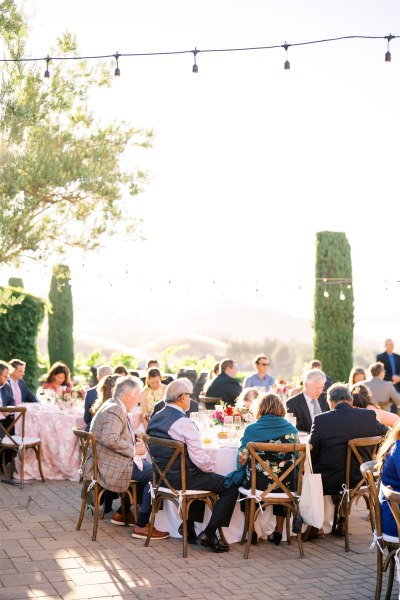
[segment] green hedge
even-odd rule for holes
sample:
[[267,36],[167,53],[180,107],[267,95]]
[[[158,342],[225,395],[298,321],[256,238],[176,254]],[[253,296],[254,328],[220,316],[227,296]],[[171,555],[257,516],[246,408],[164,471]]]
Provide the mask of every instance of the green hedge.
[[[322,360],[324,372],[332,377],[333,382],[338,381],[347,382],[353,363],[353,344],[354,306],[353,289],[351,284],[352,274],[352,268],[350,246],[344,233],[326,231],[317,233],[316,264],[316,283],[315,287],[314,322],[315,333],[314,338],[314,358]],[[335,279],[348,279],[344,284],[332,283]]]
[[0,288],[0,293],[2,297],[2,303],[0,307],[0,359],[8,361],[14,358],[18,358],[26,362],[25,379],[29,388],[36,391],[39,374],[37,348],[37,338],[39,329],[45,314],[45,302],[41,299],[15,288]]

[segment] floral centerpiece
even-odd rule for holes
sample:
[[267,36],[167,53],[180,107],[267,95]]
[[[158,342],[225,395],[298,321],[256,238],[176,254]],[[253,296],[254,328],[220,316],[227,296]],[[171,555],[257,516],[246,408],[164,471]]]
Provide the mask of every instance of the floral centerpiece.
[[291,383],[282,379],[276,382],[275,382],[271,389],[271,391],[279,396],[282,400],[286,400],[288,396],[289,392],[292,387]]
[[226,416],[233,417],[240,417],[242,420],[247,421],[246,415],[251,415],[250,411],[245,408],[237,408],[237,407],[225,404],[221,404],[220,407],[215,410],[213,414],[213,424],[218,426],[219,424],[220,426],[224,425],[225,418]]

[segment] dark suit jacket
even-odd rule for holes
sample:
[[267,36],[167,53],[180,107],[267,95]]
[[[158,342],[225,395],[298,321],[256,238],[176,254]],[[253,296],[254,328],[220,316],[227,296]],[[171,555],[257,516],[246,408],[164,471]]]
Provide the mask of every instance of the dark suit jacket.
[[[387,428],[377,421],[374,411],[365,409],[353,408],[346,402],[342,402],[329,412],[320,414],[315,417],[309,441],[312,447],[311,454],[314,472],[321,474],[324,491],[324,495],[335,494],[340,492],[345,481],[347,446],[349,439],[374,436],[382,436],[387,432]],[[350,484],[353,488],[361,479],[359,462],[356,458],[352,457],[350,476]],[[358,449],[364,462],[371,460],[371,451],[369,447]]]
[[[152,413],[151,412],[150,419],[156,414],[156,413],[165,408],[165,402],[164,400],[160,400],[154,405]],[[190,406],[188,411],[186,411],[186,414],[189,418],[191,412],[198,412],[198,402],[195,400],[191,398],[190,401]]]
[[233,406],[237,398],[240,394],[242,390],[241,386],[238,380],[228,375],[224,372],[222,372],[211,383],[206,392],[206,397],[212,397],[221,398],[224,403]]
[[91,413],[90,414],[90,409],[93,404],[97,398],[97,386],[95,386],[89,389],[88,389],[85,396],[84,419],[86,426],[85,430],[89,432],[91,421],[93,417]]
[[[11,386],[7,381],[1,389],[0,387],[0,395],[1,397],[0,406],[6,407],[11,406],[15,406],[15,400],[12,393]],[[3,426],[7,428],[13,419],[12,415],[6,417],[1,421]],[[13,436],[14,432],[14,427],[9,431]],[[2,437],[2,433],[0,431],[0,438]]]
[[[377,355],[376,360],[383,363],[385,368],[385,373],[384,380],[388,381],[392,381],[392,375],[400,375],[400,355],[393,353],[395,364],[396,371],[397,372],[393,373],[390,361],[386,351],[383,353]],[[400,391],[400,383],[396,383],[395,387],[398,392]]]
[[[308,408],[307,402],[302,392],[287,401],[286,405],[287,411],[294,414],[297,420],[296,428],[300,431],[310,432],[312,425],[312,417]],[[321,395],[318,399],[322,412],[326,412],[330,410],[329,406],[326,399],[326,395],[321,394]]]

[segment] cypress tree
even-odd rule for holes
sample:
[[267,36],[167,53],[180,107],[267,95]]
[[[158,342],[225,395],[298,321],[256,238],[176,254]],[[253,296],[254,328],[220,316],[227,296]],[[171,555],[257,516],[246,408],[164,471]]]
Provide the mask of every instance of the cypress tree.
[[[344,233],[325,231],[317,233],[316,246],[316,277],[314,311],[314,357],[322,361],[324,371],[332,377],[333,382],[338,381],[346,382],[353,364],[353,345],[354,305],[353,288],[351,283],[352,273],[350,246]],[[340,280],[345,280],[341,284]]]
[[69,267],[65,265],[54,265],[49,295],[50,307],[48,318],[48,349],[50,365],[57,361],[63,361],[73,372],[74,360],[73,335],[73,313],[72,294],[70,280],[71,275]]

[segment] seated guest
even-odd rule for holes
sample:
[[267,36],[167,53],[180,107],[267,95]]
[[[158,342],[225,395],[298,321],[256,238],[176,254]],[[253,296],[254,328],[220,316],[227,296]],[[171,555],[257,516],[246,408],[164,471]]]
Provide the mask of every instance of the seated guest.
[[393,427],[400,419],[399,415],[383,410],[377,405],[373,403],[372,394],[368,386],[362,383],[357,383],[351,387],[351,394],[353,401],[353,407],[358,408],[362,408],[372,410],[375,412],[378,421],[387,427]]
[[[99,366],[96,370],[96,375],[97,381],[96,385],[86,391],[85,398],[84,416],[84,420],[86,424],[85,430],[89,431],[91,421],[94,413],[92,413],[91,408],[98,396],[98,390],[97,388],[98,384],[103,378],[112,374],[112,368],[108,365],[103,364]],[[107,400],[109,396],[105,399]]]
[[217,363],[214,363],[213,367],[209,372],[203,386],[201,393],[201,395],[205,395],[208,388],[211,384],[214,379],[219,375],[220,371],[220,362],[215,362]]
[[[4,361],[0,361],[0,406],[2,407],[15,406],[15,402],[10,385],[8,382],[9,377],[10,365]],[[13,419],[12,415],[6,417],[2,414],[0,414],[0,419],[2,420],[2,424],[6,429]]]
[[[396,492],[400,492],[400,423],[397,423],[393,429],[387,433],[387,435],[379,449],[376,458],[377,463],[376,468],[381,474],[382,485],[389,486]],[[397,526],[387,501],[381,492],[379,496],[381,510],[382,526],[383,533],[397,539],[398,535]]]
[[113,370],[113,374],[117,374],[123,376],[127,376],[129,375],[128,371],[124,365],[122,364],[115,366]]
[[[337,383],[328,388],[328,401],[331,407],[331,411],[320,414],[315,417],[309,441],[312,447],[311,455],[314,473],[321,473],[324,495],[337,495],[343,490],[342,486],[345,482],[347,448],[349,439],[384,435],[387,431],[387,427],[378,422],[374,411],[356,408],[352,406],[353,401],[348,385]],[[350,487],[354,487],[360,479],[360,465],[356,457],[352,456],[350,475]],[[358,448],[363,462],[371,460],[371,451],[370,447]],[[344,518],[340,517],[336,533],[341,536],[344,526]]]
[[[166,404],[165,408],[154,415],[149,422],[147,432],[151,436],[159,438],[176,440],[185,442],[186,468],[186,483],[188,489],[199,490],[209,490],[217,493],[219,498],[213,509],[210,520],[204,531],[197,538],[194,527],[194,522],[202,522],[204,514],[204,502],[193,502],[189,508],[188,530],[188,542],[197,543],[215,552],[226,552],[230,547],[224,544],[216,537],[216,532],[219,527],[228,527],[236,502],[238,493],[236,485],[230,488],[224,488],[224,476],[213,473],[214,463],[202,448],[201,437],[196,425],[185,414],[189,407],[193,386],[189,379],[181,378],[168,384],[165,400]],[[152,457],[162,469],[165,468],[174,451],[173,449],[152,446],[151,448]],[[175,468],[168,473],[168,479],[172,486],[181,490],[180,460]]]
[[241,410],[246,409],[247,411],[251,411],[253,405],[258,398],[259,394],[258,390],[250,387],[251,388],[244,388],[239,396],[236,400],[235,407]]
[[12,359],[9,363],[11,367],[10,374],[9,382],[11,386],[12,392],[15,400],[16,406],[20,405],[21,403],[36,402],[38,401],[34,394],[29,390],[23,378],[24,377],[26,364],[25,362],[19,359]]
[[383,353],[376,355],[376,361],[383,363],[385,371],[385,375],[384,377],[385,381],[391,382],[395,385],[396,391],[400,392],[400,355],[395,353],[394,352],[394,343],[392,339],[385,339],[385,350]]
[[286,404],[287,411],[294,414],[297,420],[297,427],[298,431],[310,432],[315,416],[323,412],[329,411],[329,407],[325,398],[321,395],[323,391],[326,379],[325,373],[318,369],[313,369],[306,372],[304,376],[303,392],[289,399]]
[[[137,524],[133,526],[132,537],[143,539],[147,537],[149,526],[149,519],[151,512],[151,503],[150,486],[152,479],[152,465],[141,458],[146,452],[144,444],[136,438],[129,421],[127,413],[139,404],[140,390],[140,380],[132,377],[121,377],[117,379],[113,397],[100,406],[92,420],[90,430],[95,439],[98,457],[98,483],[108,490],[119,493],[126,492],[132,478],[143,485],[143,497]],[[89,453],[84,469],[85,480],[93,479],[93,457]],[[152,539],[165,539],[170,534],[153,529]],[[123,518],[116,515],[112,516],[115,521]],[[132,514],[129,521],[133,521]]]
[[[158,360],[156,359],[151,359],[147,361],[146,370],[148,371],[155,368],[159,370],[161,372],[160,366]],[[162,382],[164,385],[168,385],[170,383],[174,380],[171,376],[161,374]],[[141,380],[143,384],[146,384],[146,377],[142,377]]]
[[145,386],[140,396],[140,403],[144,416],[149,416],[152,412],[156,403],[163,399],[165,391],[167,386],[162,383],[161,378],[161,371],[157,368],[150,368],[147,374]]
[[350,373],[349,378],[349,383],[350,387],[355,384],[366,380],[366,374],[363,368],[358,366],[354,367],[353,367]]
[[[190,418],[190,413],[199,411],[198,402],[192,398],[190,398],[190,402],[188,410],[185,411],[186,416]],[[157,413],[167,406],[164,399],[156,403],[150,416],[150,419]]]
[[[242,486],[247,489],[251,489],[251,462],[246,445],[250,442],[275,443],[294,443],[298,441],[297,429],[284,418],[286,413],[283,403],[276,394],[269,393],[260,397],[256,402],[257,408],[256,421],[248,425],[240,442],[238,458],[239,462],[245,465],[245,478]],[[262,459],[267,462],[277,477],[288,468],[293,460],[293,454],[285,455],[262,451],[258,453]],[[285,510],[283,506],[275,505],[272,512],[276,517],[275,531],[266,539],[276,545],[280,544],[285,517]],[[256,489],[266,490],[273,480],[261,470],[257,470],[256,477]],[[283,482],[290,491],[294,491],[294,472]],[[283,491],[279,489],[274,491]]]
[[400,406],[400,396],[396,390],[392,382],[384,380],[385,374],[384,363],[378,362],[372,364],[369,368],[372,377],[364,382],[368,386],[372,393],[373,402],[378,405],[384,410],[391,412],[393,406],[395,407],[397,413],[397,407]]
[[43,389],[47,389],[55,391],[58,396],[62,393],[62,388],[65,387],[67,392],[71,392],[72,386],[72,382],[69,367],[60,361],[58,361],[52,365],[48,374],[45,382],[42,387]]
[[240,394],[242,390],[240,383],[236,378],[237,370],[237,364],[234,360],[227,358],[220,362],[220,374],[213,380],[206,393],[207,397],[221,398],[224,403],[233,406],[236,399]]
[[270,363],[268,357],[261,355],[256,356],[253,362],[256,370],[256,372],[247,377],[244,382],[244,387],[263,387],[267,393],[275,382],[275,379],[270,375],[266,374]]

